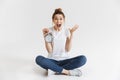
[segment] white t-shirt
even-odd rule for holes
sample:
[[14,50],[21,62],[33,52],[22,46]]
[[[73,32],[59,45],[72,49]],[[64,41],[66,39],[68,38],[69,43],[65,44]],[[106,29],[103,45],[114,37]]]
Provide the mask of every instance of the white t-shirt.
[[70,33],[69,29],[64,28],[64,26],[61,27],[63,28],[59,31],[54,30],[54,28],[53,27],[49,28],[49,29],[52,34],[54,38],[52,43],[53,45],[53,52],[51,53],[49,53],[48,58],[56,60],[61,60],[68,59],[69,58],[68,53],[68,51],[67,53],[65,49],[66,41],[67,37],[71,34]]

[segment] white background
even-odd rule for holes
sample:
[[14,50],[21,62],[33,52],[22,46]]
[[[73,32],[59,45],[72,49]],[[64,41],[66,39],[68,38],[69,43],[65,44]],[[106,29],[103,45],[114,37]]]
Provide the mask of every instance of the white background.
[[[0,80],[36,80],[64,80],[62,79],[69,80],[120,80],[120,54],[120,1],[118,0],[0,0]],[[65,14],[66,18],[65,25],[69,28],[73,27],[75,24],[79,24],[79,28],[74,34],[72,47],[71,54],[69,55],[74,56],[84,54],[87,58],[87,64],[83,67],[81,69],[83,72],[83,76],[78,78],[79,77],[73,77],[59,76],[53,76],[49,77],[49,78],[43,75],[45,71],[37,65],[35,64],[34,60],[37,55],[40,55],[47,56],[47,53],[45,49],[42,33],[42,29],[45,27],[50,27],[52,26],[52,22],[51,18],[53,13],[55,9],[59,7],[63,9],[63,11]]]

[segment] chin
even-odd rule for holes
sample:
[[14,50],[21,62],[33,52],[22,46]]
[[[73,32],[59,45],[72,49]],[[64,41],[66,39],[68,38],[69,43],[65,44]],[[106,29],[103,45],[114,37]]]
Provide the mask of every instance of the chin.
[[61,26],[56,26],[59,28],[61,28]]

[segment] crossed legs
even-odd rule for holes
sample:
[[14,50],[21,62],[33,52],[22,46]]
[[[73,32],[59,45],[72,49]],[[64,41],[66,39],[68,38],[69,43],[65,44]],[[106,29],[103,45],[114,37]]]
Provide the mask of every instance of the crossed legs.
[[36,63],[43,68],[47,70],[47,69],[51,69],[52,71],[60,73],[69,74],[69,70],[74,70],[72,69],[78,68],[82,66],[86,63],[86,57],[84,55],[80,55],[82,56],[79,56],[72,58],[64,60],[58,61],[51,59],[46,58],[42,56],[37,56],[36,59]]

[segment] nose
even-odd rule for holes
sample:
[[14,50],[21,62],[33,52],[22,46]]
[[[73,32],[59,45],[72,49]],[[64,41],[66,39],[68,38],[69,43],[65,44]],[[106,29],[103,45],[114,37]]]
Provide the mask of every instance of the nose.
[[58,24],[61,22],[58,20],[57,23]]

